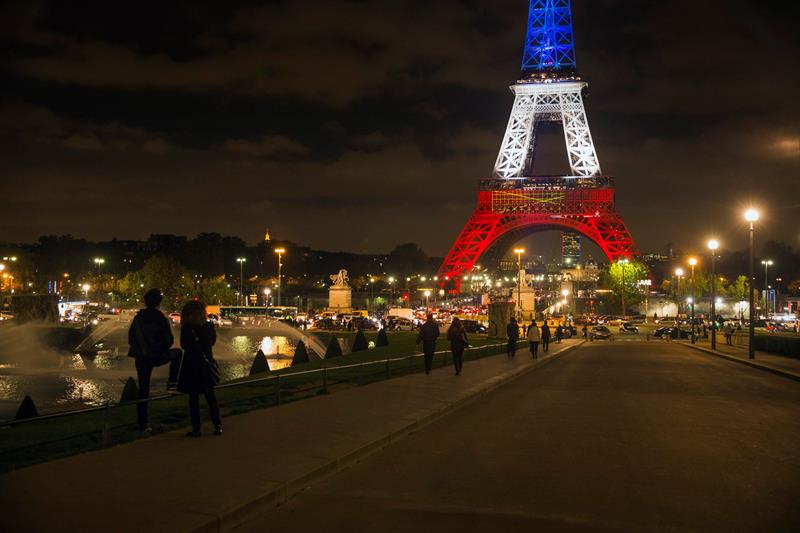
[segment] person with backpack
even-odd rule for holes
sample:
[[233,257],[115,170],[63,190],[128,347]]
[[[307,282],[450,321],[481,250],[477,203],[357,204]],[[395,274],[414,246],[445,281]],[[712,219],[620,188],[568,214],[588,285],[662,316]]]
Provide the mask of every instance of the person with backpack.
[[[155,367],[170,363],[170,376],[167,387],[177,379],[177,370],[180,363],[180,351],[171,349],[174,340],[169,320],[159,309],[163,296],[160,289],[154,288],[147,291],[144,296],[145,308],[140,310],[134,318],[128,331],[129,356],[135,359],[138,383],[138,400],[145,400],[149,397],[152,372]],[[137,405],[137,420],[139,428],[142,433],[148,434],[152,432],[149,422],[149,401],[140,401]]]
[[189,407],[192,430],[185,435],[189,437],[201,437],[201,424],[199,410],[199,395],[204,394],[211,419],[214,426],[214,435],[218,436],[222,435],[222,425],[214,388],[219,383],[219,370],[213,355],[213,346],[216,341],[216,333],[213,323],[208,321],[205,303],[194,300],[185,305],[181,314],[181,346],[184,350],[183,362],[178,380],[178,391],[189,395]]

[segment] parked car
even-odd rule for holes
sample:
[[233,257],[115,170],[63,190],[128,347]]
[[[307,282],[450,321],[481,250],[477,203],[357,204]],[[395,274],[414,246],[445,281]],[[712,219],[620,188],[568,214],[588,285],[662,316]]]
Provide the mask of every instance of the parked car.
[[412,331],[414,328],[414,322],[406,318],[398,317],[392,317],[387,327],[392,330],[399,331]]
[[339,325],[331,318],[322,318],[315,321],[313,325],[315,329],[328,330],[337,330],[341,329]]
[[653,335],[658,338],[662,338],[667,337],[675,339],[681,338],[682,339],[687,339],[691,337],[691,329],[683,329],[678,327],[672,326],[667,326],[665,327],[661,327],[655,330]]
[[639,328],[630,322],[622,322],[619,326],[619,334],[639,334]]
[[360,317],[352,317],[353,326],[354,330],[362,330],[367,331],[378,330],[379,328],[378,324],[368,318]]
[[612,334],[608,327],[601,325],[592,327],[590,334],[590,340],[609,340],[612,338]]
[[487,328],[477,321],[473,320],[462,320],[462,323],[467,333],[477,333],[484,334],[487,332]]
[[233,323],[230,319],[222,317],[216,314],[208,314],[208,320],[213,323],[217,327],[232,327]]

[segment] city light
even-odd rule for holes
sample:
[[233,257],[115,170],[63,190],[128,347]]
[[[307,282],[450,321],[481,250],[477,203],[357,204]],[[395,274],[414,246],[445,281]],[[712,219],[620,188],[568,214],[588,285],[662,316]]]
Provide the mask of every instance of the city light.
[[760,212],[753,208],[749,208],[751,209],[746,210],[744,214],[744,216],[745,220],[752,223],[758,221],[760,217]]
[[719,247],[719,241],[715,239],[710,239],[707,243],[707,245],[708,249],[714,251],[718,249]]
[[681,268],[676,268],[675,271],[675,275],[679,277],[682,277],[684,274],[684,270]]
[[694,267],[697,265],[698,261],[695,257],[691,257],[690,259],[689,257],[688,264],[693,267]]
[[694,303],[694,299],[691,297],[687,297],[686,302],[686,303],[690,305]]

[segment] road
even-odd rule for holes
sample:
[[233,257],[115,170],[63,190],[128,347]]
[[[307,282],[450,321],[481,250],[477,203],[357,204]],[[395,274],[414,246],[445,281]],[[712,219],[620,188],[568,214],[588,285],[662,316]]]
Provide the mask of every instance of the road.
[[367,458],[354,466],[318,482],[278,509],[267,510],[240,530],[244,531],[404,532],[409,531],[800,531],[800,383],[669,343],[653,342],[594,342],[529,373]]

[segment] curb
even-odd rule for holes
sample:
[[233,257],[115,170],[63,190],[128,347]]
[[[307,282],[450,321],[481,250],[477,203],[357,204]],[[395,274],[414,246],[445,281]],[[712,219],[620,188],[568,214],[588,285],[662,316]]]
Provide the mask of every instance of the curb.
[[744,359],[719,352],[706,348],[690,344],[683,344],[684,346],[704,352],[717,357],[731,361],[754,368],[774,374],[791,380],[800,381],[800,374],[786,370],[781,369],[746,359]]
[[489,379],[486,386],[482,386],[463,398],[449,402],[436,411],[416,420],[401,428],[362,446],[270,491],[256,497],[211,519],[205,524],[189,531],[200,533],[228,531],[240,525],[250,517],[265,510],[264,507],[275,507],[287,501],[306,488],[308,484],[353,465],[369,454],[376,452],[450,413],[510,382],[540,367],[544,366],[579,347],[587,341],[581,341],[517,371]]

